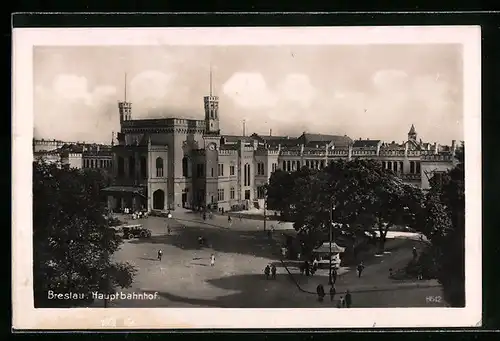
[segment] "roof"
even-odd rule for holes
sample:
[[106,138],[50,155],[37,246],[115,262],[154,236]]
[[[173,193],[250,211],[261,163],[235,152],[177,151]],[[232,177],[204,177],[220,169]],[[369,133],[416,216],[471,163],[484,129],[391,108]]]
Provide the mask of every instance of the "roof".
[[[288,136],[281,136],[275,135],[277,136],[271,135],[260,135],[255,133],[250,136],[267,142],[275,140],[286,140],[290,139],[290,137]],[[294,138],[292,138],[292,139],[296,139]]]
[[225,143],[236,143],[240,141],[240,140],[247,141],[251,141],[252,139],[252,138],[247,136],[229,135],[224,135],[221,137],[221,141],[222,141]]
[[219,149],[222,150],[237,150],[238,148],[238,146],[236,145],[231,144],[227,145],[220,145]]
[[307,144],[311,142],[332,142],[336,146],[344,146],[348,145],[352,143],[352,139],[346,135],[336,135],[316,134],[304,133],[297,139],[302,141],[302,143]]
[[319,148],[324,149],[326,145],[327,145],[332,142],[330,141],[312,141],[314,142],[310,142],[304,145],[305,148]]
[[[318,253],[329,253],[330,251],[330,247],[329,242],[325,242],[320,246],[314,249],[313,252]],[[345,248],[340,246],[334,242],[333,241],[331,251],[332,249],[332,253],[343,253],[345,250]]]
[[361,147],[366,147],[371,148],[379,146],[377,145],[382,141],[378,140],[356,140],[355,142],[354,140],[353,146],[354,148]]
[[408,134],[416,134],[416,131],[414,125],[412,124]]

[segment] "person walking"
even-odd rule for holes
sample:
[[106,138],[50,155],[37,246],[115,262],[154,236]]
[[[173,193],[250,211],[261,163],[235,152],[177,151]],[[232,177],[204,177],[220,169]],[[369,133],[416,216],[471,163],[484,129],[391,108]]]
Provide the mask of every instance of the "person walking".
[[215,255],[213,254],[211,254],[210,261],[210,265],[213,267],[215,264]]
[[324,300],[325,292],[324,288],[322,284],[319,284],[317,287],[317,289],[318,301],[321,302]]
[[334,300],[334,299],[336,292],[336,288],[334,284],[332,284],[330,288],[329,295],[330,293],[330,299],[332,303]]
[[277,268],[276,267],[273,263],[271,266],[271,271],[272,279],[276,279]]
[[310,266],[308,261],[305,261],[305,274],[306,276],[310,276]]
[[335,267],[333,267],[332,272],[332,283],[335,284],[337,279],[337,268]]
[[351,294],[349,290],[346,291],[345,300],[345,304],[347,308],[350,308],[352,303],[352,298]]
[[415,245],[412,249],[413,260],[416,261],[418,257],[418,253],[416,248]]
[[167,224],[167,235],[171,235],[171,228],[169,224]]
[[346,302],[344,297],[342,296],[341,295],[339,302],[340,309],[341,308],[345,308],[346,306]]
[[157,257],[158,261],[161,261],[162,259],[162,250],[158,250]]
[[270,271],[270,266],[268,265],[267,264],[264,270],[264,273],[267,281],[269,279]]
[[363,263],[364,262],[360,262],[357,267],[357,270],[358,278],[360,278],[365,267]]

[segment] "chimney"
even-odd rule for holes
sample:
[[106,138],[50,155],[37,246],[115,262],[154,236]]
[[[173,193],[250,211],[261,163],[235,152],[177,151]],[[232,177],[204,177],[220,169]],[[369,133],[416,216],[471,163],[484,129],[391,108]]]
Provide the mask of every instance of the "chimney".
[[304,149],[304,144],[301,144],[300,147],[300,154],[303,155]]
[[272,136],[272,129],[270,129],[269,134],[269,136]]
[[438,154],[438,150],[439,146],[436,141],[433,146],[434,152],[434,154]]
[[348,160],[351,160],[352,156],[352,149],[353,145],[351,144],[349,144],[348,149]]
[[100,150],[100,146],[98,144],[97,146],[96,150],[97,148],[97,152],[98,154]]
[[379,155],[380,154],[381,142],[377,143],[376,155]]
[[405,149],[404,153],[406,157],[408,154],[408,143],[406,143],[404,144],[405,148]]

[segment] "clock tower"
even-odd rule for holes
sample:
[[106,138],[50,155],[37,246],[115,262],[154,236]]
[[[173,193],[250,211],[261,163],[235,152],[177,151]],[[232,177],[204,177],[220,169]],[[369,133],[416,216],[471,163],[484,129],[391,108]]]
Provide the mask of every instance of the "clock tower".
[[213,95],[212,74],[212,69],[210,66],[210,87],[209,96],[204,97],[205,125],[205,129],[203,137],[205,148],[205,175],[206,179],[205,184],[205,203],[207,207],[217,204],[218,200],[218,156],[220,141],[219,116],[218,110],[219,108],[219,97]]

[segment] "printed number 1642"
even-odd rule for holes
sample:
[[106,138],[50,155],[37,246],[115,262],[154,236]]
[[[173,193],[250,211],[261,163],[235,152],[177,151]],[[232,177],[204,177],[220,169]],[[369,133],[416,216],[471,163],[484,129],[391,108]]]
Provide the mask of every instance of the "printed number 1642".
[[441,296],[427,296],[426,299],[426,303],[441,303],[442,299]]

